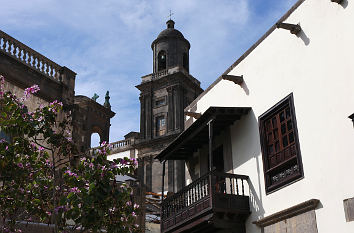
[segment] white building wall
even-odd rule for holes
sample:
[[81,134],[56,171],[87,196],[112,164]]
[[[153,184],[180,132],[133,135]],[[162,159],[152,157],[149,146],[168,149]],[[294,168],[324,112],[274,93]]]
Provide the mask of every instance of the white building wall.
[[[298,37],[283,29],[276,29],[250,54],[228,74],[235,75],[243,75],[245,82],[242,87],[226,80],[221,80],[196,103],[197,112],[203,112],[211,106],[225,106],[252,107],[252,111],[231,127],[232,153],[235,173],[250,176],[252,199],[252,213],[247,222],[247,233],[260,232],[262,231],[251,222],[313,198],[321,200],[321,207],[316,210],[318,233],[354,233],[354,222],[345,222],[343,200],[354,196],[354,131],[353,124],[348,116],[354,113],[354,4],[350,1],[342,6],[327,0],[307,0],[284,22],[296,24],[300,23],[303,30]],[[265,194],[264,178],[258,126],[258,117],[290,93],[294,94],[294,102],[304,173],[303,179],[268,195]]]
[[[112,154],[107,157],[108,160],[113,161],[115,159],[127,157],[128,158],[132,157],[130,155],[130,148],[129,150],[123,151],[118,153]],[[134,154],[135,154],[134,158],[136,158],[136,150],[134,150]]]

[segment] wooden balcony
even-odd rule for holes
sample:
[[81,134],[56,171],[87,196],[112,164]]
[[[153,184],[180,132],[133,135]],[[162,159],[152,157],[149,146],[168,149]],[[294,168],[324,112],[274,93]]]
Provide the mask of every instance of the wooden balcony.
[[237,229],[237,232],[245,232],[244,225],[244,221],[250,213],[249,198],[246,194],[248,191],[248,176],[225,173],[219,173],[212,171],[201,177],[175,194],[166,198],[162,203],[161,216],[161,232],[214,232],[218,229]]

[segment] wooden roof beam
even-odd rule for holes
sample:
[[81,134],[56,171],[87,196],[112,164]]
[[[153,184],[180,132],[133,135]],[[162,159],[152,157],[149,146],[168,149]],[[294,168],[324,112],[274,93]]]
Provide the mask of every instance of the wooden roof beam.
[[239,76],[231,75],[222,75],[222,79],[231,81],[238,85],[240,85],[244,82],[243,75]]
[[302,30],[300,25],[298,24],[292,24],[280,22],[276,24],[277,28],[281,28],[287,30],[289,30],[292,34],[297,35]]
[[200,118],[202,114],[201,113],[191,112],[184,112],[185,115],[188,116],[192,117],[196,119],[199,119]]

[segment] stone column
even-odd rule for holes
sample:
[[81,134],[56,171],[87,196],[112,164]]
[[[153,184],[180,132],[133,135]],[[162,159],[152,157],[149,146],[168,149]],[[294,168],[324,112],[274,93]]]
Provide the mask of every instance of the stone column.
[[173,91],[173,87],[169,87],[167,88],[168,96],[168,113],[167,130],[168,132],[173,131],[175,127],[174,126],[174,105],[173,98],[174,100]]
[[143,156],[142,158],[138,158],[138,179],[140,183],[141,187],[143,187],[145,182],[144,181],[144,171],[145,163],[144,159],[145,160]]
[[140,112],[140,132],[141,138],[146,138],[146,134],[145,130],[146,128],[145,111],[145,96],[144,96],[141,94],[139,98],[140,102],[140,109],[141,107]]
[[152,116],[153,118],[152,114],[151,99],[152,98],[151,94],[147,94],[146,96],[145,94],[145,103],[146,101],[145,111],[146,115],[145,113],[146,120],[145,118],[146,126],[146,139],[151,139],[153,134],[152,133],[152,128],[153,130],[152,123],[153,121]]
[[175,109],[176,125],[176,129],[184,130],[183,129],[184,122],[183,121],[184,117],[183,100],[183,90],[181,86],[179,85],[175,87],[175,92],[174,90],[175,96]]
[[146,167],[146,185],[147,191],[151,192],[152,190],[152,178],[153,180],[152,173],[152,166],[153,160],[151,156],[150,155],[147,159],[148,161]]

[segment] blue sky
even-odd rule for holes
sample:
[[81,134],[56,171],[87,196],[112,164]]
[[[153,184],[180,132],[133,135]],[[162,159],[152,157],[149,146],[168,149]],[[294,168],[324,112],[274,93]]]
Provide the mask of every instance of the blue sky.
[[177,0],[173,1],[161,0],[59,0],[0,0],[1,11],[0,18],[0,29],[61,65],[66,66],[77,73],[75,92],[79,95],[84,95],[92,97],[95,92],[101,97],[97,101],[103,105],[105,92],[110,90],[112,110],[117,113],[111,122],[110,141],[116,141],[122,139],[125,134],[131,131],[139,131],[139,91],[134,87],[141,82],[140,77],[152,72],[152,56],[151,43],[166,26],[170,9],[175,14],[171,17],[176,23],[175,28],[181,31],[191,44],[190,57],[190,73],[201,82],[202,89],[206,88],[218,77],[283,15],[297,0]]

